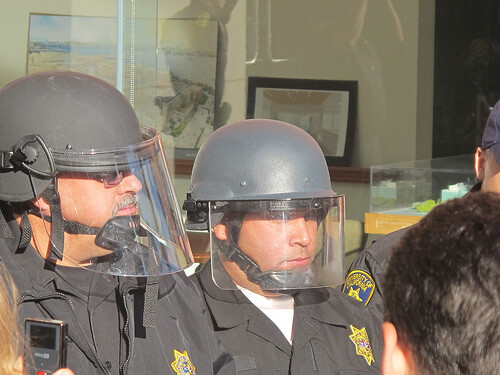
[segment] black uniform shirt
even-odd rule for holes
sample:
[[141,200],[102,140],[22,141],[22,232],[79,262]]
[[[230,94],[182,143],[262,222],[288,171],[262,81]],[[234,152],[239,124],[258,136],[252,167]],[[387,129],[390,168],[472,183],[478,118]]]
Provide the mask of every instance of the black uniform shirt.
[[246,375],[259,374],[263,375],[280,374],[380,374],[382,343],[381,328],[363,305],[346,296],[339,291],[329,288],[322,288],[306,290],[294,296],[295,304],[293,331],[293,345],[291,345],[276,325],[238,290],[223,290],[218,288],[211,279],[210,261],[197,273],[190,277],[197,281],[203,292],[216,334],[235,359],[238,372]]
[[21,322],[27,317],[60,319],[68,323],[68,366],[77,374],[228,374],[235,374],[234,361],[222,347],[207,323],[207,315],[198,290],[182,272],[161,277],[155,327],[143,327],[142,316],[144,301],[144,280],[140,278],[120,278],[71,267],[60,267],[44,261],[31,245],[24,249],[16,249],[20,234],[18,224],[10,222],[9,226],[14,234],[13,239],[0,239],[0,258],[12,275],[19,291],[20,298],[19,311]]
[[361,252],[351,265],[348,271],[342,290],[345,294],[355,299],[368,306],[370,310],[374,313],[381,324],[383,320],[382,282],[387,262],[390,256],[392,249],[399,241],[403,236],[407,232],[408,228],[404,228],[383,236],[374,241],[370,246]]

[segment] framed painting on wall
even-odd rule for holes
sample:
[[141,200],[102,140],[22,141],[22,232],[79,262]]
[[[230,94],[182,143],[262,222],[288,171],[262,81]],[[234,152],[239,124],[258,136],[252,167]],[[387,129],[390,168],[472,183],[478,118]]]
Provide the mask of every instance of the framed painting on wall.
[[29,36],[27,53],[26,74],[54,70],[69,70],[92,75],[102,79],[111,84],[116,85],[117,29],[116,18],[106,17],[74,16],[62,15],[30,13]]
[[323,151],[328,165],[349,166],[352,149],[352,145],[357,114],[357,102],[358,88],[357,81],[294,79],[262,77],[248,77],[247,118],[265,118],[278,120],[290,123],[300,127],[313,136]]

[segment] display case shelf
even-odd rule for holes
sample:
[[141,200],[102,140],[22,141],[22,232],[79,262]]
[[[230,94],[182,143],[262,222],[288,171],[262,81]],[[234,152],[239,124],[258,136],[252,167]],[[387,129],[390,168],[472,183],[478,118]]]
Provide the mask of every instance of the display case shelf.
[[457,156],[374,166],[370,167],[370,211],[365,214],[365,233],[385,234],[417,223],[431,209],[436,205],[450,199],[463,196],[477,182],[474,167],[474,155],[462,155]]

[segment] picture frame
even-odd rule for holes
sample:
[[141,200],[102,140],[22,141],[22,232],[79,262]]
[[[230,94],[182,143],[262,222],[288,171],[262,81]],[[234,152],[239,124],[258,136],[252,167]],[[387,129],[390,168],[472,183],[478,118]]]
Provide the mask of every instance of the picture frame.
[[348,166],[350,163],[354,133],[357,120],[358,82],[349,80],[321,80],[265,77],[249,76],[248,81],[247,112],[246,119],[265,118],[278,120],[290,123],[300,127],[313,136],[322,149],[328,166]]
[[92,75],[104,80],[111,84],[116,85],[117,20],[111,17],[75,16],[69,15],[37,13],[31,12],[29,18],[28,43],[26,57],[26,74],[47,71],[53,71],[68,70]]

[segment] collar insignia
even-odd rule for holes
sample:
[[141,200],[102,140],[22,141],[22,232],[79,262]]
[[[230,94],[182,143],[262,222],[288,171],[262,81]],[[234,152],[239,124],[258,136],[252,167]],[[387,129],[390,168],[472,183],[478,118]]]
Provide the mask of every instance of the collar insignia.
[[375,362],[374,358],[370,344],[368,335],[365,328],[358,329],[352,325],[350,325],[353,334],[349,336],[349,337],[356,347],[356,351],[357,355],[364,357],[367,362],[370,367],[373,361]]
[[374,292],[375,288],[375,283],[372,277],[367,273],[363,271],[359,270],[355,270],[350,272],[345,281],[343,289],[343,292],[349,296],[367,305],[371,298]]
[[174,349],[175,361],[171,363],[171,366],[178,375],[196,375],[195,368],[191,361],[186,350],[182,353]]

